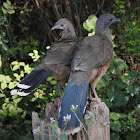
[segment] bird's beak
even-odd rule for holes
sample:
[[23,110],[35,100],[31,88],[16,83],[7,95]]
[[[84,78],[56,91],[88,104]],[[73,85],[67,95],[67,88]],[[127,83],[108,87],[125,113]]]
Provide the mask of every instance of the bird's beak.
[[121,22],[121,20],[116,18],[114,21],[115,22]]
[[51,29],[51,30],[55,30],[57,29],[64,30],[62,29],[64,28],[59,25],[54,25]]

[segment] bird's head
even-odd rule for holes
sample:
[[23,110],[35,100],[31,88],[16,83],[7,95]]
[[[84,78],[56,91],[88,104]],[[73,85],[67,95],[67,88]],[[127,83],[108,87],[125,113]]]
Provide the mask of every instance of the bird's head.
[[63,30],[64,31],[69,29],[69,24],[70,26],[71,22],[65,18],[61,18],[63,19],[58,20],[51,29],[52,30]]
[[65,18],[63,18],[61,19],[55,23],[53,27],[52,26],[51,30],[59,30],[63,33],[61,35],[62,37],[60,38],[67,38],[72,37],[77,38],[75,32],[74,28],[71,22],[67,19]]
[[120,22],[120,19],[117,18],[113,15],[108,13],[104,13],[106,14],[101,15],[98,19],[96,23],[96,30],[101,29],[102,30],[103,29],[104,30],[108,28],[109,28],[109,26],[115,22]]
[[110,25],[114,23],[115,22],[120,22],[120,19],[117,18],[113,15],[108,13],[104,13],[106,14],[101,15],[98,19],[96,23],[95,30],[95,34],[101,34],[107,36],[110,41],[112,42],[110,30],[109,29]]

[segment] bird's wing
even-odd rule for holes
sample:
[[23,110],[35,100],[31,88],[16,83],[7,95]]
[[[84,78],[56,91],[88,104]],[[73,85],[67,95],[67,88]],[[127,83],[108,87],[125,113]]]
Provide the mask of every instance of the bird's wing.
[[70,62],[72,58],[75,50],[76,48],[75,46],[76,42],[74,41],[68,41],[70,42],[66,41],[62,41],[64,42],[60,42],[53,45],[52,48],[42,60],[41,63],[42,61],[45,62],[46,65],[51,64],[63,64],[61,63],[65,64],[69,63],[69,60]]
[[72,64],[72,70],[77,71],[91,71],[92,69],[100,67],[104,65],[112,58],[113,48],[112,43],[105,37],[100,36],[96,35],[93,36],[95,37],[88,37],[84,39],[81,43],[81,47],[80,47],[79,51],[77,51],[74,57]]

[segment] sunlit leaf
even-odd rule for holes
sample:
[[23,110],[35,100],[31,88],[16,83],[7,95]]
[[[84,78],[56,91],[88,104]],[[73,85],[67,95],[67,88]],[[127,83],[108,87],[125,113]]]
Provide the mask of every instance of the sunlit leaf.
[[51,81],[53,78],[54,77],[49,77],[48,76],[47,81]]
[[7,0],[5,1],[10,5],[11,5],[11,1]]
[[20,67],[21,66],[25,66],[25,62],[19,62]]
[[11,7],[5,2],[4,1],[3,6],[7,9],[9,9]]
[[16,109],[12,104],[9,108],[9,116],[16,116],[18,113]]
[[9,89],[13,89],[15,85],[13,82],[10,82],[9,85]]
[[1,93],[0,94],[0,98],[5,97],[5,94]]
[[14,65],[12,70],[14,71],[18,69],[19,69],[19,65]]
[[90,15],[87,20],[83,23],[83,27],[88,31],[94,30],[93,31],[95,30],[95,26],[97,19],[98,18],[94,15]]
[[1,88],[4,89],[7,87],[7,84],[4,80],[1,84]]
[[5,81],[5,75],[0,74],[0,81]]
[[8,10],[8,12],[7,10],[8,14],[12,14],[15,13],[15,10]]
[[6,78],[5,79],[8,84],[11,80],[10,76],[8,75],[4,77]]

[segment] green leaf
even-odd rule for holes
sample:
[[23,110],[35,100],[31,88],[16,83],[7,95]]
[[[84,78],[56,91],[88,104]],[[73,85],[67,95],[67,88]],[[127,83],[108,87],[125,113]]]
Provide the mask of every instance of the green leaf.
[[5,75],[0,74],[0,81],[5,81]]
[[109,67],[109,71],[113,74],[118,75],[120,75],[120,71],[129,67],[123,62],[125,61],[119,58],[113,58],[113,59]]
[[97,19],[98,18],[94,15],[90,15],[87,20],[83,23],[83,27],[88,31],[92,31],[91,30],[95,31],[95,27]]
[[9,108],[9,114],[7,115],[12,116],[16,116],[18,113],[16,109],[12,104]]
[[14,78],[15,76],[17,80],[20,81],[20,76],[16,73],[12,74],[14,75]]
[[124,5],[119,5],[120,9],[124,9],[125,8]]
[[23,111],[21,108],[17,108],[17,112],[20,113],[24,112]]
[[57,129],[57,127],[52,124],[48,124],[52,127],[52,132],[55,133]]
[[20,62],[19,65],[21,66],[25,66],[25,62]]
[[8,84],[11,80],[10,76],[8,75],[4,77],[6,78],[5,79]]
[[20,76],[23,77],[24,77],[24,72],[22,71],[20,71]]
[[13,95],[12,98],[13,100],[19,97],[18,96],[17,94],[15,95]]
[[128,81],[130,77],[126,72],[125,74],[121,76],[122,81],[125,83],[126,83],[127,79]]
[[121,115],[119,113],[111,112],[110,114],[110,118],[116,121],[117,119],[118,121],[121,117]]
[[53,85],[56,85],[57,81],[56,83],[56,80],[53,80],[49,82]]
[[12,70],[14,71],[18,69],[19,69],[19,65],[14,65]]
[[7,12],[7,10],[3,7],[2,6],[2,10],[5,15]]
[[5,34],[7,33],[3,32],[1,34],[3,37],[7,35]]
[[66,134],[62,134],[58,136],[61,138],[59,139],[64,140],[68,140],[68,139]]
[[7,51],[8,50],[8,46],[4,43],[2,45],[3,49]]
[[7,11],[9,13],[7,14],[11,14],[15,13],[15,10],[11,10],[11,9]]
[[3,6],[7,9],[9,9],[11,7],[5,2],[4,1]]
[[24,110],[23,113],[21,116],[22,120],[24,117],[25,119],[26,113]]
[[111,123],[110,126],[112,130],[119,132],[121,128],[121,123],[119,121],[115,121]]
[[15,65],[20,64],[18,63],[20,62],[14,61],[10,64]]
[[3,89],[7,88],[7,83],[5,81],[1,83],[1,88]]
[[6,98],[5,101],[5,103],[9,103],[9,98]]
[[48,77],[47,80],[48,81],[50,82],[53,78],[54,77]]
[[5,94],[1,93],[0,94],[0,98],[6,97],[5,96]]
[[9,5],[11,6],[11,1],[7,0],[6,1],[8,4]]
[[9,85],[9,89],[13,89],[15,86],[16,85],[12,82],[10,82]]
[[22,98],[18,98],[13,100],[15,104],[16,102],[16,104],[19,103],[22,99]]
[[8,43],[10,41],[6,39],[1,40],[6,43]]

